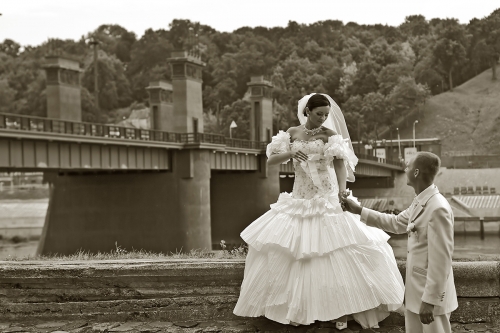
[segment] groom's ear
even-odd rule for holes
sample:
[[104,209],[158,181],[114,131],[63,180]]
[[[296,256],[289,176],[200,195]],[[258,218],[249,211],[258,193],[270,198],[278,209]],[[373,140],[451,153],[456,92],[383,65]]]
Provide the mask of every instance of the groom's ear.
[[415,169],[414,172],[414,177],[417,178],[417,176],[418,176],[420,172],[419,173],[419,169]]

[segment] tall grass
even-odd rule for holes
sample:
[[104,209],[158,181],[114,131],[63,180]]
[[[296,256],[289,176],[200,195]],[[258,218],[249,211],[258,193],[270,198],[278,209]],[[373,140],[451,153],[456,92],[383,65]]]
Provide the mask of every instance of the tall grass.
[[198,249],[183,253],[182,249],[168,254],[142,250],[137,250],[133,249],[129,251],[121,247],[115,241],[115,249],[108,252],[99,252],[95,253],[88,251],[80,250],[70,255],[52,254],[46,255],[6,258],[5,261],[27,261],[31,260],[46,261],[79,261],[102,260],[144,259],[156,260],[167,259],[245,259],[248,250],[246,245],[241,245],[237,248],[235,247],[231,250],[228,249],[224,240],[220,242],[221,250],[210,251],[203,249]]

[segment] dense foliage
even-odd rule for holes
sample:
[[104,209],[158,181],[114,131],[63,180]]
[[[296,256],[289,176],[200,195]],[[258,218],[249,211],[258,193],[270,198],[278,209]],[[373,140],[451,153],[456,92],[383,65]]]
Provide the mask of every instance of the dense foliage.
[[[297,124],[295,113],[298,99],[308,92],[327,92],[341,105],[350,128],[351,136],[356,140],[359,132],[364,139],[378,135],[380,130],[392,126],[395,120],[423,105],[428,97],[452,89],[489,67],[493,68],[493,79],[497,79],[495,69],[500,53],[500,8],[487,17],[473,20],[464,26],[454,19],[427,19],[420,15],[409,16],[399,27],[380,25],[361,25],[330,20],[303,26],[291,20],[285,28],[243,27],[231,33],[219,32],[208,26],[186,20],[174,20],[167,30],[148,30],[140,38],[118,25],[103,25],[79,40],[51,40],[39,46],[22,46],[8,38],[0,46],[0,112],[44,115],[46,111],[45,76],[42,66],[45,55],[52,53],[62,54],[76,58],[82,63],[82,106],[85,121],[112,122],[123,116],[123,110],[147,103],[146,86],[153,80],[170,80],[170,68],[167,60],[171,51],[178,49],[197,49],[206,63],[203,73],[203,104],[207,119],[206,131],[228,134],[228,125],[234,119],[239,127],[233,134],[237,137],[246,137],[248,133],[248,115],[249,105],[245,98],[247,83],[252,75],[265,75],[273,84],[274,131]],[[93,51],[88,41],[92,38],[99,41],[98,64],[99,98],[99,111],[93,99]]]

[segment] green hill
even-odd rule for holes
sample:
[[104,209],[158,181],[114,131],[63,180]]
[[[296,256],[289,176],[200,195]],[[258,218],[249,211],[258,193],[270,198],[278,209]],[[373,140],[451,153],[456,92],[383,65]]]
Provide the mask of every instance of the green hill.
[[[416,126],[416,138],[427,138],[436,137],[442,140],[442,154],[459,151],[464,152],[468,155],[477,154],[500,154],[500,81],[491,81],[492,73],[489,69],[454,89],[452,92],[446,92],[432,97],[426,104],[424,112],[419,118],[419,122]],[[409,139],[413,137],[411,125],[401,130],[401,139]]]

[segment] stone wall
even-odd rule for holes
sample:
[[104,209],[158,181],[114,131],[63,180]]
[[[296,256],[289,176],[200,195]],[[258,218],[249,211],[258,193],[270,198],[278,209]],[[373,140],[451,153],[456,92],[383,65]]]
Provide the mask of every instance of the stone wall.
[[[118,320],[164,320],[171,321],[194,320],[230,320],[235,318],[232,312],[239,293],[239,289],[243,276],[244,260],[199,260],[131,260],[109,261],[44,261],[0,262],[0,316],[3,320],[44,319],[50,320],[83,318],[89,320],[103,321]],[[475,322],[491,322],[500,323],[500,262],[455,262],[453,265],[460,307],[452,316],[452,320],[466,323]],[[404,318],[393,313],[386,321],[403,324]],[[403,277],[406,263],[398,262]]]

